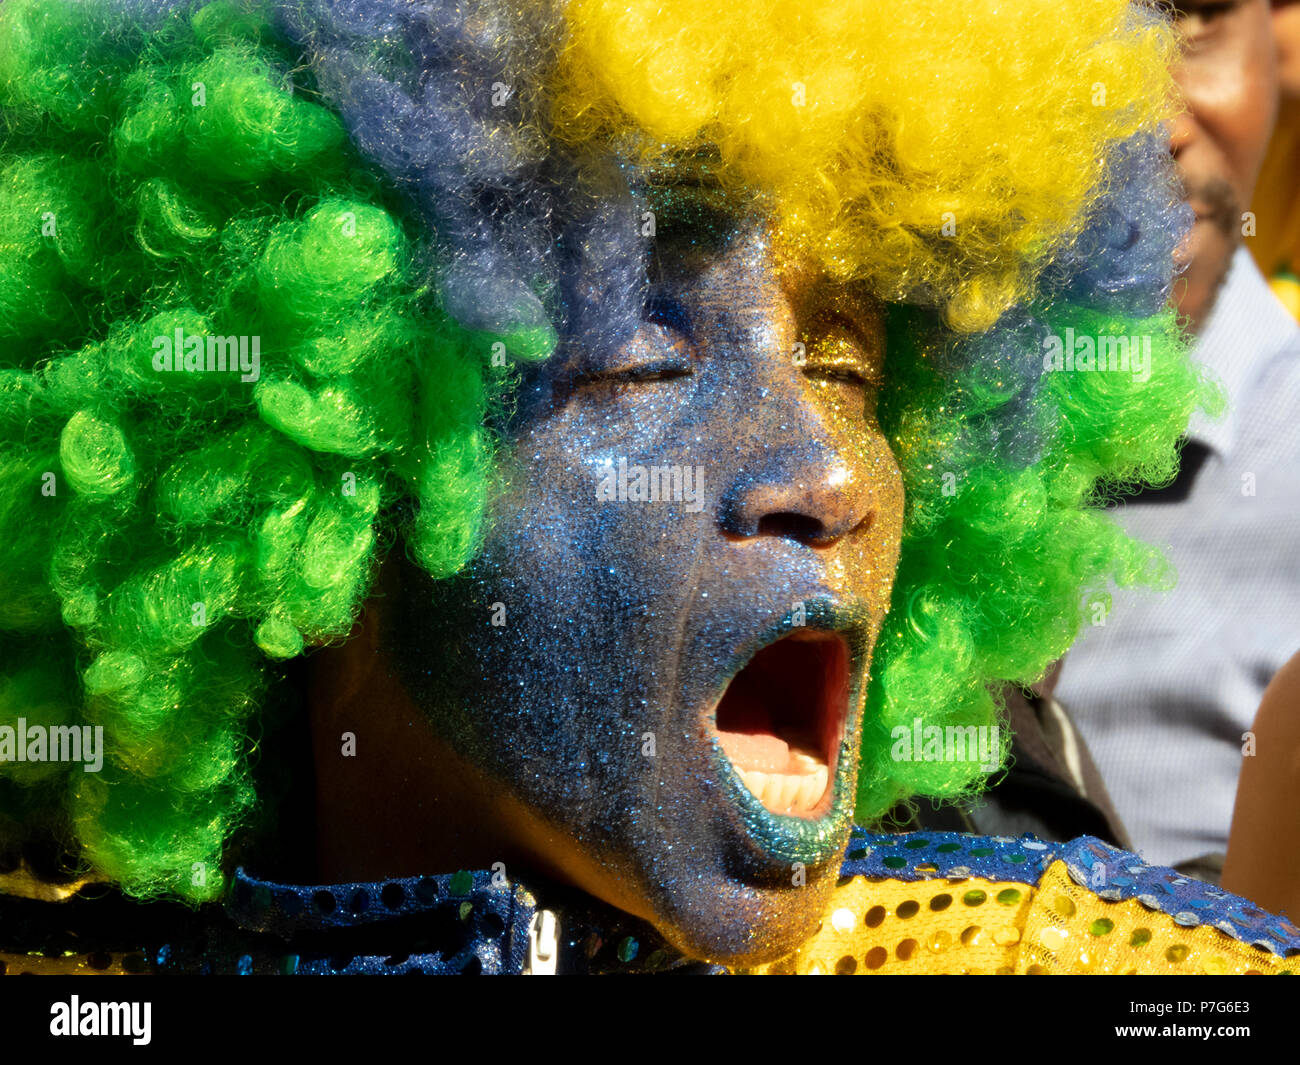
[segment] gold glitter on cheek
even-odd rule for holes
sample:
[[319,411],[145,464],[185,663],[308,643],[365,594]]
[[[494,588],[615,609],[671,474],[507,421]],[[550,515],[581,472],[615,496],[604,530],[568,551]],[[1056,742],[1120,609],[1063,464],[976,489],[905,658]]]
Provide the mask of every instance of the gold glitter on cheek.
[[869,605],[873,638],[889,609],[891,591],[899,557],[904,508],[904,497],[901,473],[885,439],[878,429],[860,424],[851,429],[854,445],[862,445],[853,464],[856,469],[846,482],[845,490],[863,494],[867,518],[833,548],[834,554],[827,567],[828,581],[834,590]]
[[[828,583],[839,595],[868,605],[873,641],[889,608],[890,595],[899,557],[904,511],[904,494],[901,470],[878,423],[876,408],[884,359],[884,329],[879,315],[864,316],[856,336],[850,336],[842,325],[809,339],[804,370],[811,402],[817,407],[826,426],[831,445],[844,462],[841,490],[862,499],[856,506],[864,515],[857,525],[831,547],[827,567]],[[826,317],[814,313],[816,328],[826,329]]]

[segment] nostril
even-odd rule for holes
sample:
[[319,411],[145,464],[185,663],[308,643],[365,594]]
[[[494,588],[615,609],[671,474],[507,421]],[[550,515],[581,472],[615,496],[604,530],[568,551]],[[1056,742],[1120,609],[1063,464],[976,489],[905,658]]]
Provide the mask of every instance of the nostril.
[[780,512],[763,516],[759,521],[757,531],[760,536],[764,535],[794,539],[802,543],[815,544],[829,539],[827,529],[821,521],[810,516],[793,512]]

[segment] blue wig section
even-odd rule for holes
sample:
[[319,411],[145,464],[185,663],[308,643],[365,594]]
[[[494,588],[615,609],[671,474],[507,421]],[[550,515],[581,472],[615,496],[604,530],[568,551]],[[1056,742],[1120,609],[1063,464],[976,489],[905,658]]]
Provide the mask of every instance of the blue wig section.
[[543,138],[543,86],[564,27],[556,6],[548,2],[525,5],[396,0],[306,0],[279,5],[280,29],[310,54],[322,93],[338,111],[361,153],[411,196],[436,233],[431,262],[443,310],[468,330],[505,334],[546,324],[594,343],[617,343],[640,318],[644,301],[645,245],[638,231],[639,204],[614,161],[583,160],[581,168]]
[[1169,298],[1171,281],[1170,266],[1174,251],[1195,220],[1191,208],[1182,200],[1174,183],[1167,142],[1145,135],[1117,145],[1108,164],[1108,193],[1076,242],[1045,270],[1039,283],[1044,298],[1054,298],[1127,317],[1147,317],[1160,313]]
[[992,456],[1011,469],[1022,469],[1036,464],[1057,424],[1057,416],[1044,386],[1043,342],[1054,329],[1049,323],[1062,308],[1072,306],[1131,319],[1151,318],[1165,310],[1170,296],[1172,253],[1190,229],[1194,214],[1179,194],[1167,143],[1154,136],[1140,136],[1114,146],[1107,170],[1105,194],[1091,213],[1080,235],[1043,268],[1032,305],[1010,309],[987,333],[943,339],[935,327],[935,366],[943,376],[962,383],[962,393],[953,400],[969,412],[965,436],[954,443],[952,461],[966,462],[957,456]]

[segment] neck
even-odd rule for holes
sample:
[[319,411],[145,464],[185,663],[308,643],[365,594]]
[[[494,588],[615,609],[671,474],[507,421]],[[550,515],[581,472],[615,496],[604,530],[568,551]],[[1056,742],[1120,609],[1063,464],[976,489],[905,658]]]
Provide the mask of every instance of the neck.
[[403,688],[379,639],[382,614],[373,600],[351,639],[316,656],[309,689],[312,741],[316,775],[317,848],[320,873],[328,881],[370,880],[490,867],[496,862],[519,858],[517,851],[493,829],[497,819],[482,815],[496,806],[495,789],[435,736],[427,719]]
[[[553,833],[537,812],[518,803],[499,782],[472,766],[436,734],[428,715],[405,688],[390,652],[394,642],[383,637],[386,616],[396,617],[402,582],[398,568],[385,563],[374,595],[350,639],[314,654],[308,695],[316,780],[317,869],[326,882],[364,881],[504,866],[507,877],[527,880],[530,875],[582,886],[607,883],[608,879],[574,844]],[[605,898],[608,903],[634,913],[639,909],[634,897]]]

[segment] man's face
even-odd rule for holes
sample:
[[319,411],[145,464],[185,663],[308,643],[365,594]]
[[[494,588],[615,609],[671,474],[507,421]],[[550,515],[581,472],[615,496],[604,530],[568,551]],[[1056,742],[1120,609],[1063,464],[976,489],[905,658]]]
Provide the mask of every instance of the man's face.
[[1300,0],[1272,0],[1273,27],[1278,49],[1280,90],[1284,98],[1300,101]]
[[[875,394],[884,358],[880,313],[848,290],[776,265],[767,237],[755,226],[708,254],[658,244],[651,307],[636,336],[616,350],[561,349],[521,389],[487,543],[464,577],[432,586],[435,605],[407,662],[447,662],[440,680],[411,683],[445,741],[519,809],[518,843],[535,865],[653,923],[684,953],[726,961],[772,959],[788,952],[818,927],[850,830],[865,678],[896,570],[903,510],[901,474],[875,419]],[[652,482],[667,499],[645,499],[640,486]]]
[[1175,121],[1170,145],[1186,196],[1196,214],[1196,222],[1178,257],[1187,269],[1173,292],[1180,312],[1189,317],[1194,329],[1201,329],[1225,277],[1241,234],[1242,214],[1249,204],[1275,118],[1277,102],[1277,61],[1267,0],[1179,0],[1174,14],[1185,45],[1174,75],[1183,95],[1184,111]]

